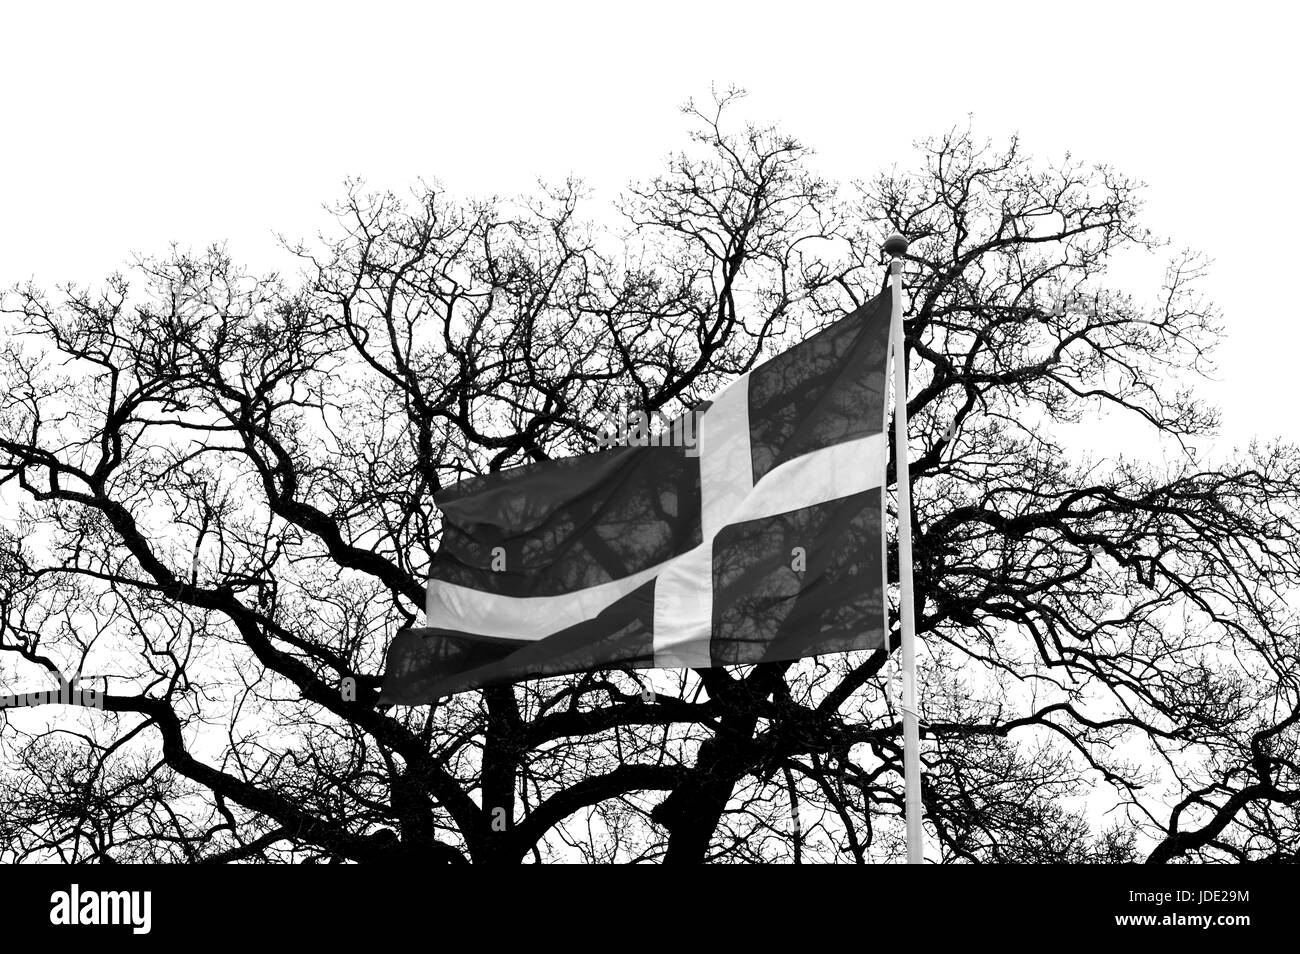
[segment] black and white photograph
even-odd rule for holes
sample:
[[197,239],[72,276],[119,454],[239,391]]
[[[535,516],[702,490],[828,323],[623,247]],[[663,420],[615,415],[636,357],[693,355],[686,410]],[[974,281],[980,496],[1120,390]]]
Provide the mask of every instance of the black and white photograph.
[[[0,909],[13,943],[269,942],[446,943],[472,923],[478,944],[529,929],[518,894],[567,928],[624,917],[623,938],[716,910],[763,916],[747,873],[700,868],[773,866],[787,916],[838,911],[932,941],[973,929],[1183,945],[1194,931],[1221,945],[1288,928],[1288,865],[1300,861],[1300,441],[1296,389],[1297,37],[1300,15],[1281,3],[838,2],[160,3],[73,1],[0,6]],[[502,867],[636,865],[696,867],[666,884],[592,886],[504,875]],[[790,866],[923,866],[931,870],[820,874],[803,884]]]

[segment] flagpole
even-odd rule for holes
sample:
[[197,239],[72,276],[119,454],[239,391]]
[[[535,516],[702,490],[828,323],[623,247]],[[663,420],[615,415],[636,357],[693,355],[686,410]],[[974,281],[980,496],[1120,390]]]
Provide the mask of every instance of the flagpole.
[[898,552],[900,608],[905,804],[907,836],[907,859],[909,864],[923,864],[923,840],[920,789],[919,727],[916,699],[915,626],[913,593],[910,480],[907,413],[907,363],[904,345],[903,317],[902,258],[908,247],[907,239],[897,232],[886,238],[883,248],[890,260],[892,352],[894,356],[895,386],[895,451],[898,521]]

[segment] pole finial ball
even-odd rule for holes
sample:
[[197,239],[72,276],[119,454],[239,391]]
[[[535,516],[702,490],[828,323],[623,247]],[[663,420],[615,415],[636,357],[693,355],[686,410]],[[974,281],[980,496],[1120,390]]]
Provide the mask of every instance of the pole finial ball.
[[900,233],[895,232],[886,238],[883,244],[883,249],[885,253],[891,257],[897,257],[906,253],[909,246],[908,240]]

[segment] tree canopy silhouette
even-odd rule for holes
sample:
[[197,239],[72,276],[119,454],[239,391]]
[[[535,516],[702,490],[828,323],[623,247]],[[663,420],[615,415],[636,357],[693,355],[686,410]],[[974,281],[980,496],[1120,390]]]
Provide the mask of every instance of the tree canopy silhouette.
[[[1141,187],[1104,165],[1035,162],[1014,139],[996,147],[959,128],[919,145],[918,165],[841,188],[811,172],[807,148],[779,130],[731,122],[731,93],[689,113],[691,139],[653,179],[630,186],[606,213],[571,181],[519,200],[458,201],[430,185],[406,200],[350,185],[326,237],[290,247],[303,264],[299,277],[249,274],[223,248],[144,259],[99,287],[11,288],[0,369],[0,692],[43,689],[60,677],[105,687],[102,710],[46,705],[0,714],[0,857],[97,861],[886,861],[902,856],[901,724],[895,675],[884,651],[726,670],[591,673],[463,694],[433,707],[379,707],[376,696],[384,649],[399,627],[419,623],[425,573],[440,536],[433,493],[467,475],[594,449],[605,415],[622,403],[675,414],[876,292],[883,281],[879,242],[896,229],[912,239],[905,272],[925,809],[931,855],[950,861],[1294,860],[1299,847],[1300,623],[1288,600],[1300,583],[1300,450],[1283,442],[1254,445],[1209,465],[1193,449],[1218,423],[1194,390],[1222,332],[1216,310],[1199,293],[1204,260],[1177,254],[1157,295],[1115,289],[1107,271],[1121,249],[1163,254],[1140,223]],[[1161,459],[1126,459],[1070,439],[1070,426],[1106,411],[1148,427]]]

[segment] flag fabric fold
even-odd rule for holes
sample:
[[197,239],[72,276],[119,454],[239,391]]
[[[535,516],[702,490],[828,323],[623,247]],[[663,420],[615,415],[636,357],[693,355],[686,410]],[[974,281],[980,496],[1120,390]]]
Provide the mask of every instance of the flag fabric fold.
[[444,533],[427,588],[426,626],[398,632],[389,648],[380,702],[415,705],[470,689],[539,677],[616,668],[703,667],[777,661],[882,646],[886,628],[883,511],[891,302],[888,291],[741,377],[706,404],[688,411],[649,446],[625,446],[469,479],[437,495]]

